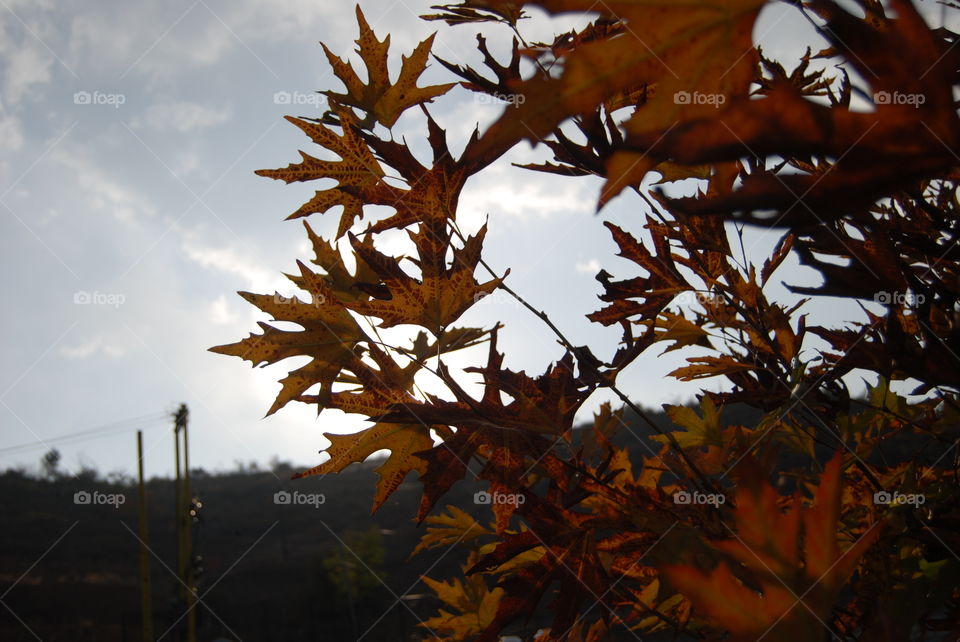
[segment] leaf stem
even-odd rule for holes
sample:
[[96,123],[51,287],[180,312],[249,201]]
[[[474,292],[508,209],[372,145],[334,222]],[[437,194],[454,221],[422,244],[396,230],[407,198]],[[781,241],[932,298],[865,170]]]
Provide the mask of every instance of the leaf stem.
[[[628,407],[642,420],[657,433],[667,439],[670,445],[683,460],[700,482],[702,491],[711,491],[713,486],[678,443],[672,433],[662,430],[645,411],[630,400],[628,396],[619,389],[613,381],[607,381],[602,385],[612,390],[624,404]],[[549,327],[558,338],[560,343],[572,354],[577,355],[578,351],[562,332],[556,326],[545,312],[536,308],[503,282],[498,285]],[[455,222],[450,218],[451,230],[465,243],[466,239]],[[479,263],[495,278],[499,278],[496,273],[481,256]]]

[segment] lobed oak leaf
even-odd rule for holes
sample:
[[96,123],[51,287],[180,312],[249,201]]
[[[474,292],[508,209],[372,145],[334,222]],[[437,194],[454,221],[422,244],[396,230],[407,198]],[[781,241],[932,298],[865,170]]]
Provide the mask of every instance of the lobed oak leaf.
[[447,92],[455,83],[422,87],[417,87],[417,81],[425,69],[435,34],[418,44],[410,56],[403,56],[401,70],[396,83],[391,83],[387,64],[390,39],[389,34],[383,41],[379,41],[367,22],[358,4],[355,11],[359,27],[358,52],[366,68],[367,82],[361,80],[350,64],[336,56],[323,44],[323,49],[336,76],[342,81],[346,88],[345,94],[328,91],[322,92],[337,103],[358,108],[366,112],[367,116],[361,126],[369,130],[376,121],[391,129],[401,114],[411,106],[431,102],[434,98]]
[[397,424],[380,422],[371,427],[356,433],[348,434],[323,433],[332,444],[324,450],[331,458],[320,465],[295,474],[293,479],[340,472],[351,464],[361,462],[375,452],[381,450],[390,450],[390,455],[376,470],[378,476],[377,489],[371,511],[375,512],[400,485],[411,470],[422,474],[425,469],[425,462],[414,454],[433,447],[429,427],[421,424]]
[[463,86],[472,91],[479,92],[502,99],[514,99],[512,84],[521,79],[520,66],[521,53],[516,38],[512,43],[512,54],[510,62],[506,65],[501,65],[489,50],[485,39],[482,34],[477,34],[477,49],[482,54],[484,63],[498,77],[495,83],[471,67],[465,67],[437,58],[437,61],[451,72],[464,79]]
[[769,278],[780,266],[789,254],[794,242],[795,235],[787,233],[779,240],[772,256],[764,261],[761,271],[761,285],[765,285]]
[[263,334],[254,334],[236,343],[213,347],[210,351],[242,358],[251,362],[254,366],[272,364],[287,358],[301,355],[313,357],[308,364],[289,373],[281,382],[282,389],[266,415],[273,414],[291,400],[299,398],[307,389],[316,384],[321,384],[318,400],[322,404],[328,397],[331,387],[343,370],[357,367],[359,360],[354,350],[357,343],[369,340],[352,315],[338,302],[322,277],[298,261],[301,272],[299,277],[287,277],[311,293],[311,302],[304,302],[295,297],[289,298],[278,295],[262,295],[243,292],[238,293],[249,302],[271,315],[275,320],[296,323],[304,328],[298,331],[282,330],[260,321]]
[[[395,214],[372,225],[366,232],[374,233],[424,222],[446,225],[448,220],[455,220],[460,193],[469,177],[484,167],[453,156],[448,146],[446,133],[435,121],[427,110],[422,108],[427,121],[428,138],[433,154],[432,167],[425,167],[411,154],[405,145],[400,145],[392,141],[384,141],[369,134],[364,137],[374,151],[401,174],[408,185],[406,189],[383,183],[373,189],[347,188],[363,198],[366,204],[387,206],[396,210]],[[476,130],[467,147],[474,143],[477,135]],[[437,230],[436,237],[446,236]]]
[[[723,447],[721,435],[720,416],[719,412],[709,395],[703,395],[701,402],[702,417],[697,415],[692,407],[664,404],[664,409],[667,415],[674,424],[683,428],[683,432],[677,431],[672,433],[677,443],[683,448],[712,446]],[[654,435],[649,438],[662,443],[671,443],[666,435]]]
[[673,341],[661,354],[691,346],[711,347],[708,332],[701,326],[684,316],[664,310],[655,320],[637,321],[639,325],[651,326],[655,328],[656,342]]
[[[421,478],[424,488],[419,514],[421,520],[429,513],[437,499],[466,474],[468,461],[479,454],[486,462],[480,476],[502,485],[507,492],[519,493],[524,485],[524,476],[530,472],[531,465],[545,459],[554,445],[547,437],[551,435],[558,437],[570,430],[576,412],[586,398],[586,390],[578,385],[573,369],[572,355],[568,355],[538,378],[532,378],[522,372],[516,373],[502,368],[503,354],[497,351],[497,328],[491,334],[487,367],[467,369],[482,374],[484,379],[484,396],[479,400],[473,399],[452,379],[441,364],[439,372],[457,397],[457,401],[431,399],[425,402],[401,402],[371,420],[391,422],[422,422],[426,424],[456,427],[457,431],[422,456],[427,463],[427,469]],[[510,510],[502,509],[497,513],[499,530],[504,530]],[[505,393],[513,399],[505,404],[500,393]]]
[[432,5],[431,9],[440,11],[443,13],[423,15],[419,17],[425,20],[443,20],[449,25],[454,26],[460,24],[486,22],[502,22],[513,26],[522,18],[526,17],[521,10],[522,3],[481,0],[464,0],[458,4]]
[[413,324],[429,329],[437,336],[480,298],[496,289],[502,281],[503,277],[479,284],[473,276],[480,259],[480,250],[486,230],[486,225],[474,236],[469,238],[463,248],[453,250],[452,265],[447,266],[444,257],[447,249],[443,243],[434,243],[426,231],[419,232],[422,247],[436,245],[428,251],[422,251],[420,260],[422,276],[419,280],[407,274],[396,259],[363,244],[351,233],[349,237],[358,257],[376,273],[382,286],[389,292],[389,298],[344,303],[348,308],[360,314],[380,318],[383,328],[403,324]]
[[[602,11],[606,18],[624,20],[627,29],[615,37],[582,44],[565,56],[561,76],[537,75],[515,89],[526,98],[506,109],[502,117],[492,125],[472,152],[479,157],[497,157],[522,139],[542,140],[568,117],[592,112],[602,101],[641,85],[657,84],[657,91],[637,112],[627,127],[635,131],[662,131],[681,121],[715,111],[716,102],[729,103],[732,96],[745,95],[752,79],[756,56],[752,44],[753,23],[766,0],[705,0],[696,3],[666,4],[649,0],[612,0],[601,5],[585,0],[540,0],[536,3],[552,13]],[[639,179],[657,163],[626,153],[614,155],[607,167],[608,180],[601,195],[601,206],[626,186],[639,183]],[[712,105],[695,99],[701,95],[713,97]]]
[[[338,301],[350,301],[363,300],[369,296],[361,289],[360,284],[376,281],[376,275],[363,261],[357,262],[353,272],[347,268],[335,242],[328,242],[314,232],[307,222],[302,221],[316,257],[311,261],[325,272],[324,279],[329,289],[334,295]],[[368,242],[372,244],[372,237]]]
[[594,414],[594,420],[590,429],[581,431],[581,447],[582,457],[586,460],[590,460],[614,448],[610,439],[625,425],[622,418],[624,409],[613,410],[609,402],[604,402]]
[[[484,375],[484,396],[479,400],[473,399],[454,382],[449,383],[458,397],[457,401],[438,400],[401,406],[375,419],[391,421],[417,416],[427,423],[439,423],[469,428],[461,439],[484,439],[494,435],[500,435],[491,445],[499,446],[502,440],[564,434],[571,429],[575,414],[587,396],[587,392],[579,383],[574,371],[572,357],[569,353],[540,376],[533,378],[522,372],[517,373],[501,368],[503,355],[496,352],[497,335],[494,331],[490,343],[490,356],[486,367],[465,369]],[[515,444],[518,453],[526,453],[526,448],[519,442]],[[512,397],[508,403],[503,402],[501,392]],[[485,437],[480,437],[476,431],[492,431]]]
[[[870,208],[876,201],[927,178],[945,175],[957,165],[952,152],[960,140],[960,127],[952,92],[957,64],[952,36],[931,29],[910,0],[893,0],[887,10],[873,4],[872,20],[861,19],[833,0],[817,0],[808,4],[827,21],[820,32],[834,45],[830,55],[839,55],[864,78],[876,106],[873,112],[856,112],[843,103],[827,105],[806,98],[805,91],[783,78],[769,84],[762,99],[735,98],[721,116],[704,117],[684,122],[667,131],[648,132],[629,137],[626,145],[644,151],[650,164],[666,160],[689,164],[730,160],[746,157],[837,158],[828,172],[782,174],[766,169],[744,176],[740,189],[713,199],[683,198],[670,201],[672,211],[739,217],[767,227],[772,220],[797,230]],[[889,99],[898,95],[914,97],[906,101]],[[891,51],[904,52],[899,56],[890,56]]]
[[596,544],[589,531],[573,532],[560,534],[551,533],[550,537],[542,539],[539,535],[533,534],[533,540],[541,542],[546,550],[536,563],[521,568],[501,582],[506,594],[500,602],[495,618],[474,642],[496,642],[499,638],[499,631],[510,622],[518,618],[532,613],[543,596],[552,584],[558,583],[556,595],[551,605],[555,615],[550,626],[551,630],[567,632],[576,622],[582,602],[598,603],[610,609],[608,590],[610,580],[597,556]]
[[480,537],[492,533],[475,520],[472,516],[456,506],[448,505],[446,509],[448,513],[434,516],[428,516],[425,520],[428,526],[426,531],[413,551],[411,557],[422,550],[440,547],[448,547],[455,544],[468,544]]
[[686,358],[692,365],[681,367],[674,370],[668,375],[684,381],[689,381],[716,376],[733,374],[754,371],[755,365],[741,362],[728,355],[722,355],[718,357],[703,356]]
[[371,190],[386,185],[383,181],[384,171],[365,142],[356,131],[356,120],[348,110],[334,107],[334,111],[338,114],[342,133],[338,134],[324,124],[287,116],[286,119],[304,131],[314,142],[339,156],[340,160],[326,161],[315,158],[301,151],[302,162],[279,169],[255,171],[257,175],[284,181],[288,183],[330,178],[337,181],[338,187],[317,191],[313,198],[288,217],[288,219],[303,217],[313,213],[323,213],[338,205],[343,207],[336,238],[341,237],[349,229],[356,218],[361,217],[364,201],[359,195],[348,190]]
[[[758,472],[743,473],[736,497],[734,538],[713,543],[714,548],[725,553],[738,562],[736,575],[725,560],[707,573],[693,566],[667,565],[661,567],[662,574],[671,584],[690,598],[698,610],[710,618],[713,624],[730,632],[730,640],[747,641],[770,635],[772,639],[796,642],[823,637],[831,612],[852,572],[879,534],[877,523],[864,527],[847,550],[841,550],[838,539],[842,536],[840,514],[842,457],[839,452],[826,466],[814,494],[812,506],[803,506],[799,495],[789,499],[780,496]],[[786,502],[787,512],[780,509]]]
[[[622,281],[612,281],[604,270],[596,277],[605,286],[605,292],[599,297],[604,301],[611,302],[608,306],[587,316],[592,321],[608,325],[636,316],[652,318],[659,314],[673,299],[677,294],[691,288],[679,273],[668,248],[660,237],[655,239],[657,253],[653,254],[633,236],[621,228],[609,222],[605,222],[620,250],[618,255],[636,263],[649,273],[649,277],[639,277]],[[629,300],[636,298],[641,302]]]
[[[455,578],[450,582],[442,582],[423,576],[423,580],[437,595],[442,602],[455,611],[454,613],[441,609],[438,615],[420,623],[419,625],[450,639],[459,640],[467,640],[478,634],[489,626],[495,616],[499,604],[505,593],[503,589],[498,587],[490,589],[482,575],[477,574],[463,579]],[[476,553],[471,553],[463,570],[469,568],[476,560]]]

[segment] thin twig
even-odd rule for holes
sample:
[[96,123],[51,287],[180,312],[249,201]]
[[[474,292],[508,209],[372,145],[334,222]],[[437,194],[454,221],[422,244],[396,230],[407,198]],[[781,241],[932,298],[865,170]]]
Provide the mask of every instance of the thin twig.
[[[670,445],[680,456],[702,484],[701,489],[710,492],[714,487],[678,443],[672,433],[663,431],[646,412],[631,401],[612,381],[604,382],[604,387],[608,387],[641,419],[657,433],[667,439]],[[508,286],[501,282],[498,286],[508,293],[548,326],[558,338],[560,343],[572,354],[576,355],[577,351],[575,347],[557,327],[545,312],[534,307],[521,296]],[[450,220],[451,228],[464,244],[466,239],[459,229],[455,221]],[[481,256],[479,263],[495,278],[500,278]]]

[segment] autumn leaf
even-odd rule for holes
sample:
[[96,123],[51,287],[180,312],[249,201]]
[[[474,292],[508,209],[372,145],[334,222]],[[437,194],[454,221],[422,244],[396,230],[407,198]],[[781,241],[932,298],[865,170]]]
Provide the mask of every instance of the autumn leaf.
[[464,0],[458,4],[432,5],[431,9],[441,11],[441,13],[422,15],[421,18],[425,20],[442,20],[451,26],[462,24],[484,22],[502,22],[514,26],[521,18],[525,17],[520,7],[522,3],[510,2],[491,2],[487,0]]
[[651,326],[655,327],[655,336],[657,342],[673,341],[661,354],[691,346],[711,347],[708,332],[701,326],[682,315],[664,310],[653,320],[638,321],[639,325]]
[[378,477],[377,488],[371,512],[375,512],[400,485],[409,472],[424,472],[426,463],[414,454],[429,449],[433,446],[429,427],[421,424],[405,424],[377,423],[372,427],[353,434],[323,433],[332,444],[324,450],[331,457],[323,464],[295,474],[293,479],[340,472],[351,464],[361,462],[378,450],[390,450],[390,455],[376,470]]
[[238,293],[246,300],[270,315],[277,321],[291,322],[302,326],[304,330],[282,330],[263,322],[259,322],[264,334],[254,334],[236,343],[209,348],[213,352],[240,357],[251,362],[254,366],[272,364],[287,358],[301,355],[313,357],[309,363],[291,372],[281,381],[282,389],[266,415],[272,414],[316,384],[320,384],[320,397],[324,398],[344,369],[353,369],[359,362],[353,346],[369,339],[349,311],[339,303],[321,275],[298,262],[301,272],[298,277],[287,277],[310,293],[310,302],[305,302],[295,297],[289,298],[279,295],[262,295],[245,292]]
[[317,191],[313,198],[288,217],[288,219],[302,217],[314,213],[323,213],[335,206],[343,207],[337,234],[337,238],[345,234],[356,218],[362,217],[363,199],[346,189],[373,189],[383,184],[384,171],[368,147],[356,131],[356,120],[347,109],[334,107],[335,111],[339,117],[342,133],[338,134],[323,124],[288,116],[285,118],[305,132],[314,142],[339,156],[341,160],[325,161],[301,152],[302,162],[280,169],[256,171],[257,175],[284,181],[288,183],[329,178],[338,181],[338,187]]
[[[671,209],[687,214],[738,215],[757,224],[768,225],[772,220],[795,228],[820,223],[872,206],[877,200],[928,177],[949,173],[957,164],[952,152],[960,141],[960,123],[954,106],[952,90],[955,83],[956,56],[951,38],[930,28],[912,1],[892,0],[888,12],[875,6],[864,20],[850,12],[846,6],[829,0],[816,0],[808,5],[826,21],[820,31],[831,44],[830,55],[838,55],[870,85],[860,91],[874,100],[874,111],[850,110],[848,87],[844,104],[826,104],[806,98],[805,90],[784,79],[771,83],[762,99],[734,98],[723,114],[707,115],[680,123],[669,130],[635,132],[627,144],[645,151],[644,168],[665,159],[689,165],[748,157],[813,158],[837,158],[827,172],[796,172],[758,171],[745,176],[738,190],[712,198],[680,198],[671,201]],[[909,101],[890,99],[897,96],[914,97]],[[904,52],[899,56],[890,56],[891,51]]]
[[[472,398],[456,383],[450,382],[458,401],[448,401],[436,399],[398,407],[376,419],[392,421],[418,416],[428,423],[440,423],[480,430],[488,430],[506,433],[534,436],[559,435],[570,429],[576,412],[584,400],[584,391],[574,372],[572,355],[568,354],[537,377],[531,377],[524,372],[515,372],[502,368],[503,354],[497,351],[497,334],[495,330],[491,336],[487,366],[483,367],[469,367],[467,371],[481,374],[484,382],[484,395],[479,399]],[[504,403],[501,392],[511,396],[509,403]]]
[[387,327],[403,324],[413,324],[430,329],[438,337],[443,328],[452,323],[468,308],[478,300],[498,287],[503,278],[492,279],[481,284],[473,276],[478,264],[486,226],[482,227],[478,234],[467,239],[463,248],[453,250],[451,265],[447,266],[444,258],[446,246],[431,235],[431,229],[425,225],[422,229],[411,236],[419,246],[420,256],[421,280],[407,274],[397,260],[361,243],[357,237],[351,234],[350,239],[358,257],[374,271],[388,294],[387,298],[348,302],[344,304],[357,313],[380,318],[382,326]]
[[755,366],[750,364],[741,362],[728,355],[723,355],[718,357],[691,357],[686,360],[693,365],[681,367],[674,370],[668,375],[685,381],[746,372],[754,370]]
[[581,447],[582,457],[588,460],[606,453],[612,449],[612,437],[626,424],[623,420],[623,408],[614,411],[609,402],[604,402],[594,414],[594,419],[590,428],[581,432]]
[[[498,606],[504,595],[504,590],[498,587],[490,589],[482,575],[476,574],[463,579],[455,578],[449,582],[437,581],[424,576],[422,581],[436,593],[438,598],[454,612],[441,609],[439,614],[418,624],[449,639],[458,640],[468,640],[490,626],[495,616]],[[462,570],[470,568],[476,562],[476,554],[472,553]]]
[[[473,152],[481,157],[496,156],[523,139],[542,140],[566,118],[580,114],[588,114],[609,97],[646,85],[656,85],[654,97],[638,110],[627,126],[628,131],[661,131],[682,120],[704,114],[735,96],[745,95],[751,81],[756,60],[752,42],[753,23],[766,0],[711,1],[666,5],[648,0],[612,0],[601,5],[585,0],[540,0],[536,3],[553,13],[602,11],[608,17],[625,21],[627,29],[617,37],[584,44],[566,55],[560,77],[538,74],[515,89],[526,98],[507,109],[502,117],[490,127]],[[608,181],[601,196],[601,205],[620,192],[626,185],[638,184],[643,175],[657,164],[634,154],[617,155],[608,166]],[[710,97],[711,102],[701,101],[698,96]]]
[[460,544],[466,545],[480,537],[491,534],[491,532],[480,524],[470,515],[456,506],[448,505],[446,509],[448,514],[429,516],[425,520],[428,525],[427,530],[416,547],[411,554],[412,556],[423,550]]
[[[338,301],[348,301],[365,300],[369,296],[361,289],[360,284],[373,282],[376,278],[375,274],[364,262],[358,262],[352,271],[347,267],[343,257],[337,246],[335,241],[330,242],[317,235],[307,222],[302,221],[314,252],[315,257],[311,262],[323,270],[324,274],[323,278],[327,286]],[[369,238],[368,244],[372,243],[373,238]]]
[[778,242],[773,255],[768,259],[765,260],[761,271],[761,284],[765,284],[773,273],[777,270],[789,254],[792,247],[795,235],[787,233]]
[[[634,262],[648,272],[649,276],[620,281],[612,281],[604,270],[596,277],[606,288],[600,299],[611,304],[587,316],[590,320],[608,325],[633,317],[655,317],[682,291],[689,289],[687,282],[679,273],[665,240],[661,237],[655,238],[656,254],[652,253],[633,236],[618,226],[609,222],[605,222],[620,250],[618,255]],[[654,223],[648,218],[648,224]]]
[[[410,348],[396,350],[411,357],[409,364],[400,365],[375,343],[367,346],[371,359],[380,369],[359,360],[354,363],[352,377],[339,377],[342,382],[357,384],[361,387],[333,392],[322,399],[312,395],[299,395],[297,400],[368,417],[380,415],[397,406],[408,407],[417,406],[417,401],[411,393],[415,375],[421,370],[426,359],[476,345],[490,332],[476,328],[452,328],[442,338],[430,341],[424,332],[418,334]],[[296,478],[340,472],[352,464],[362,462],[378,450],[389,450],[390,454],[375,471],[378,475],[377,490],[372,508],[374,513],[400,485],[410,471],[424,476],[427,472],[427,461],[422,455],[435,447],[430,429],[443,430],[445,426],[429,424],[413,412],[405,422],[377,421],[369,428],[350,434],[323,433],[331,444],[323,451],[330,457],[324,463],[296,474]]]
[[[424,492],[418,516],[422,521],[438,499],[466,474],[468,461],[479,454],[486,462],[481,474],[506,492],[519,493],[524,483],[523,477],[530,469],[530,463],[545,459],[554,445],[547,437],[562,435],[571,428],[575,413],[585,399],[585,391],[578,383],[574,373],[572,355],[568,354],[537,378],[502,368],[504,355],[497,350],[497,329],[491,332],[487,363],[484,368],[467,368],[484,376],[484,396],[475,400],[451,378],[443,366],[439,371],[457,396],[457,402],[433,398],[426,401],[397,404],[381,415],[372,417],[375,421],[396,422],[420,421],[427,424],[456,427],[457,431],[422,456],[428,463],[422,478]],[[498,532],[503,531],[516,505],[508,503],[494,506]],[[509,403],[504,403],[501,391],[513,398]]]
[[725,560],[707,573],[692,566],[666,565],[660,569],[670,583],[693,600],[695,607],[716,625],[729,631],[733,640],[752,641],[763,635],[784,642],[818,639],[824,635],[824,627],[845,584],[864,553],[877,540],[880,530],[876,523],[868,527],[843,551],[839,544],[842,457],[838,454],[826,465],[810,506],[804,506],[800,497],[782,498],[763,478],[740,484],[736,496],[734,539],[713,542],[714,547],[731,557],[749,573],[749,581],[743,580]]
[[[685,430],[671,433],[682,448],[710,446],[722,446],[720,418],[719,412],[709,395],[703,395],[700,403],[701,407],[702,417],[697,415],[694,409],[687,406],[683,406],[664,404],[664,409],[667,415],[674,424]],[[669,443],[669,439],[663,435],[652,435],[651,439],[664,443]]]
[[346,93],[324,92],[332,101],[361,109],[367,113],[367,117],[360,126],[370,129],[374,122],[378,122],[391,129],[401,114],[411,106],[432,101],[436,97],[447,92],[455,83],[418,88],[417,81],[425,69],[434,38],[434,34],[418,45],[409,57],[404,56],[400,73],[395,84],[390,82],[388,64],[389,36],[380,42],[367,22],[358,4],[356,14],[361,36],[357,39],[358,51],[366,69],[367,81],[362,81],[350,64],[335,55],[321,43],[328,60],[335,74],[346,86]]
[[609,576],[599,561],[595,541],[589,531],[579,532],[554,524],[554,532],[545,537],[530,531],[506,538],[518,538],[521,542],[515,554],[508,553],[498,556],[496,551],[482,558],[471,570],[475,571],[489,565],[499,565],[496,561],[507,555],[511,557],[532,547],[533,541],[542,544],[546,550],[535,563],[521,567],[499,585],[505,589],[494,619],[475,642],[495,642],[499,639],[498,632],[508,623],[526,614],[531,613],[550,586],[557,583],[557,591],[551,607],[555,614],[550,628],[555,631],[567,631],[575,624],[580,605],[585,601],[600,603],[605,610],[610,608],[607,589],[610,585]]

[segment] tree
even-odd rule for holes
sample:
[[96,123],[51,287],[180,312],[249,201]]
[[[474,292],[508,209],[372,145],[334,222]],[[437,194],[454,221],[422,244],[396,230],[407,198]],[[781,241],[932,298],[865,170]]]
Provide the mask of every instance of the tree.
[[59,465],[62,457],[59,451],[55,448],[51,448],[48,452],[45,453],[41,459],[41,465],[44,477],[51,479],[55,479],[60,476]]
[[[298,331],[261,323],[262,332],[212,350],[267,365],[301,354],[312,359],[284,378],[271,414],[293,400],[364,416],[372,425],[352,435],[328,435],[330,460],[297,476],[332,474],[385,449],[373,510],[413,471],[424,486],[418,519],[430,524],[418,549],[456,545],[470,550],[464,581],[429,582],[446,607],[423,625],[440,638],[492,642],[508,631],[536,640],[599,640],[618,629],[727,640],[918,639],[933,632],[958,632],[960,524],[957,477],[960,425],[960,262],[957,190],[960,129],[953,97],[960,61],[954,32],[929,26],[908,0],[844,2],[811,0],[787,2],[827,40],[829,49],[802,57],[790,72],[753,42],[754,23],[766,0],[709,0],[668,4],[634,0],[539,0],[547,12],[600,12],[591,24],[542,44],[523,40],[521,3],[467,0],[423,17],[456,27],[493,22],[516,36],[505,64],[478,35],[482,69],[436,58],[464,88],[505,102],[503,116],[456,154],[427,107],[456,83],[418,87],[434,37],[405,56],[397,79],[388,76],[389,39],[380,41],[357,8],[359,55],[367,75],[323,47],[344,92],[324,91],[329,108],[320,118],[287,118],[337,161],[301,153],[302,161],[258,174],[289,182],[334,179],[289,219],[340,210],[337,234],[325,239],[304,223],[316,257],[289,277],[308,299],[240,292],[247,301]],[[526,138],[546,146],[554,158],[529,170],[606,179],[598,206],[623,193],[635,198],[650,238],[639,238],[607,221],[620,255],[642,270],[619,278],[600,270],[603,306],[588,319],[623,331],[619,349],[601,357],[565,338],[558,321],[529,305],[482,257],[486,225],[469,237],[456,222],[458,196],[465,182]],[[498,330],[455,326],[462,313],[497,288],[517,298],[556,335],[565,352],[539,376],[506,369],[497,346]],[[616,381],[640,355],[657,348],[687,351],[689,364],[665,375],[684,381],[724,379],[725,390],[700,394],[697,407],[667,406],[676,430],[664,432]],[[457,507],[434,508],[474,461],[480,463],[493,521],[484,525]],[[789,255],[821,274],[821,286],[789,288],[807,298],[791,304],[771,297],[771,278]],[[840,327],[807,326],[807,300],[837,296],[861,302],[863,316]],[[625,425],[625,411],[645,422],[661,446],[637,463],[613,438]],[[425,119],[432,161],[426,165],[389,132],[407,111]],[[586,431],[573,431],[577,410],[601,388],[614,392],[625,408],[602,407]],[[745,224],[782,231],[772,255],[750,253],[740,232]],[[456,373],[443,356],[486,342],[487,361]],[[726,425],[720,415],[731,404],[749,404],[763,413],[756,426]],[[391,230],[406,230],[417,251],[413,258],[385,254],[382,239]],[[699,185],[691,198],[671,197],[662,185],[686,180]],[[382,340],[381,331],[397,327],[420,330],[409,342]],[[369,205],[389,206],[393,213],[358,228]],[[548,627],[523,625],[544,603],[551,614]],[[872,376],[866,397],[849,394],[852,377]],[[462,383],[479,374],[483,395],[471,397]],[[444,389],[428,395],[419,386],[427,377]],[[661,176],[653,190],[642,182],[651,171]],[[791,495],[776,489],[774,478],[787,480]],[[521,59],[532,62],[532,75],[521,76]]]

